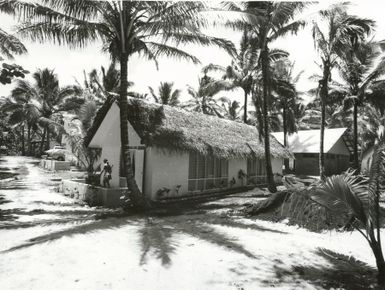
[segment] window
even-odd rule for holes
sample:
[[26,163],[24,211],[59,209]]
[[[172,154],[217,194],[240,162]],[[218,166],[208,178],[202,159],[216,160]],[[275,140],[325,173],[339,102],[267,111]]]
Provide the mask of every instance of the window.
[[211,155],[206,156],[195,152],[190,152],[189,159],[189,168],[188,187],[188,191],[199,191],[227,187],[228,185],[228,161],[224,159],[220,159]]
[[248,183],[257,184],[265,184],[266,182],[266,164],[264,159],[250,158],[247,161],[247,169]]

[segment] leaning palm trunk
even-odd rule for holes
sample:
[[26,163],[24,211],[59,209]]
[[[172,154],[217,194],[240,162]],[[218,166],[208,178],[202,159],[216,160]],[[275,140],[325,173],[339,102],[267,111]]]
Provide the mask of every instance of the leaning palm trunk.
[[140,191],[136,182],[132,169],[131,162],[129,145],[128,124],[128,104],[127,100],[128,76],[127,69],[128,71],[128,58],[127,54],[122,53],[120,60],[121,72],[120,100],[120,123],[121,143],[123,162],[123,166],[126,180],[128,188],[128,197],[133,204],[135,208],[142,208],[146,207],[146,201],[144,197]]
[[268,50],[266,46],[261,53],[262,66],[263,86],[263,123],[264,131],[263,129],[264,137],[265,155],[266,165],[266,169],[268,188],[270,192],[275,192],[277,191],[272,170],[270,151],[270,141],[268,113],[268,108],[269,80],[269,75]]

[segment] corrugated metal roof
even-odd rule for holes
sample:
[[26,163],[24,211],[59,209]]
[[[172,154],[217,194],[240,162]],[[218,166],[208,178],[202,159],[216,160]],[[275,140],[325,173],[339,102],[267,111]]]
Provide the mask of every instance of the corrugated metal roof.
[[[320,149],[320,130],[302,130],[288,136],[288,140],[289,148],[293,153],[319,153]],[[324,144],[324,152],[327,153],[344,134],[347,128],[335,128],[333,129],[325,129]],[[283,132],[276,132],[271,134],[283,145],[284,144],[284,140]]]

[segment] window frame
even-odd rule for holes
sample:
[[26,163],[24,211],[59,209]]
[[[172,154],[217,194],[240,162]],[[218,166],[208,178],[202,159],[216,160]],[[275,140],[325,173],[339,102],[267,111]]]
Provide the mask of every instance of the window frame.
[[254,157],[252,158],[248,158],[247,161],[247,183],[250,184],[260,185],[268,183],[267,182],[266,163],[264,159]]
[[190,151],[189,154],[189,161],[188,184],[188,192],[199,192],[204,191],[215,190],[223,188],[227,188],[229,183],[228,180],[228,171],[229,163],[227,159],[215,157],[213,154],[205,155],[198,153],[200,152]]

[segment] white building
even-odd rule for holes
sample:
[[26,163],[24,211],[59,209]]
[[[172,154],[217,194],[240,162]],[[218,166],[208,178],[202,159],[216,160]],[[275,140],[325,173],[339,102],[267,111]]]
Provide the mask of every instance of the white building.
[[[319,164],[320,142],[320,129],[315,130],[302,130],[287,136],[287,145],[290,151],[293,153],[295,158],[292,163],[291,168],[295,174],[302,175],[319,175]],[[350,141],[346,136],[347,128],[335,128],[331,129],[325,129],[324,136],[325,175],[339,174],[348,169],[351,152],[348,145]],[[284,139],[283,132],[276,132],[271,134],[283,145],[284,143]]]
[[[264,144],[255,127],[236,122],[168,106],[149,103],[142,100],[128,98],[128,112],[129,142],[135,178],[140,189],[150,198],[154,200],[160,198],[219,191],[239,187],[253,186],[266,183],[265,165],[263,161],[264,155]],[[121,165],[119,106],[112,97],[99,110],[92,126],[85,139],[85,146],[102,149],[101,160],[108,159],[113,168],[111,187],[125,186]],[[288,151],[271,136],[271,150],[273,173],[282,174],[283,158],[293,157]]]

